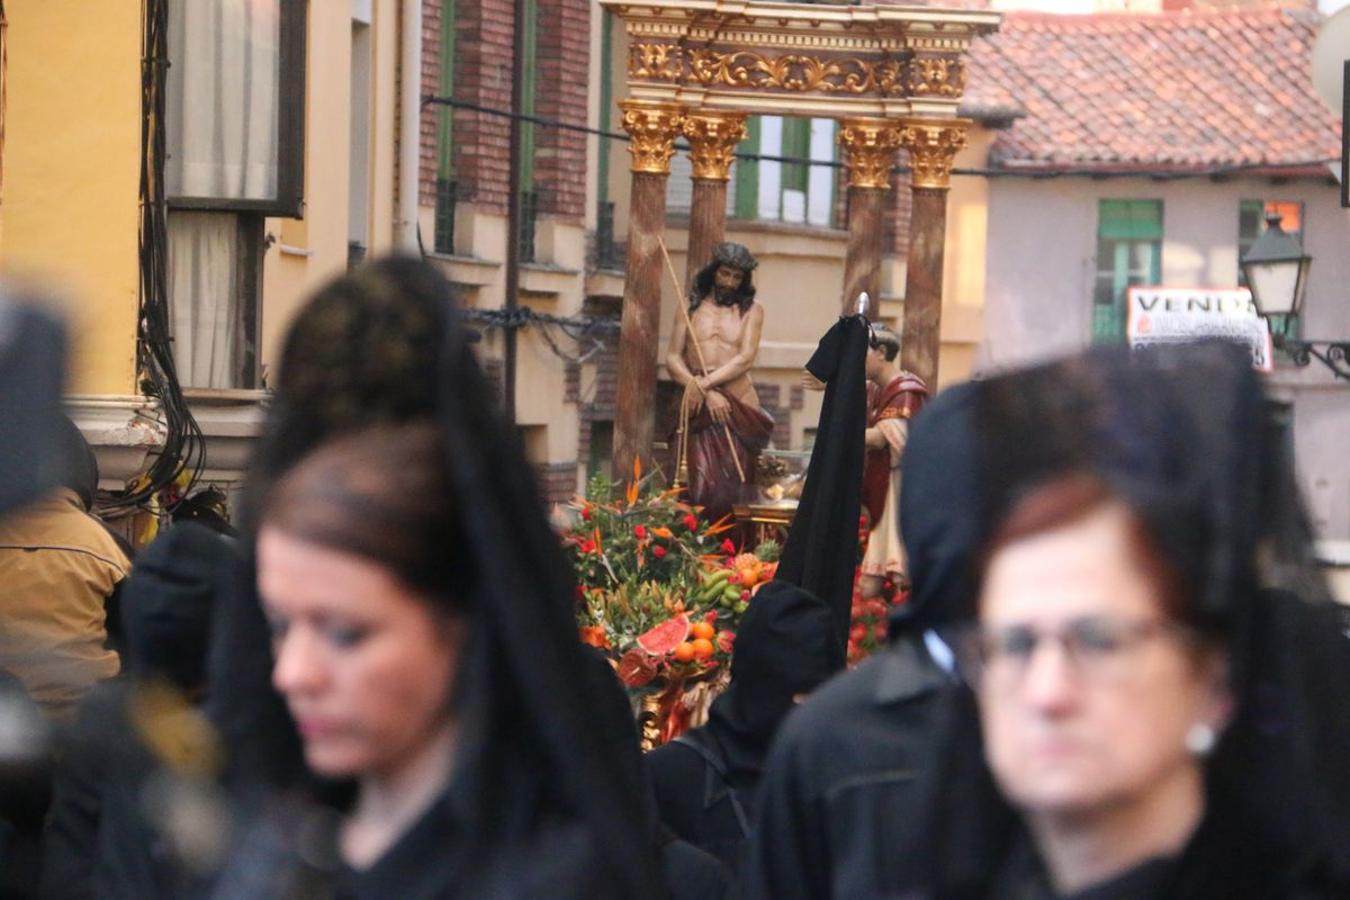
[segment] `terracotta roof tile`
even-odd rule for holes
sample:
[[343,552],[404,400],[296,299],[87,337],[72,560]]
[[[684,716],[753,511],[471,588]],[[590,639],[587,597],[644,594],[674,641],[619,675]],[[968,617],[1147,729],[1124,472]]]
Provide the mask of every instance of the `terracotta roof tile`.
[[1311,47],[1321,17],[1310,10],[1276,8],[1224,12],[1064,16],[1015,12],[1006,14],[1000,32],[977,41],[971,52],[969,86],[963,108],[1026,113],[995,140],[990,165],[1020,170],[1098,169],[1108,171],[1173,171],[1254,166],[1288,169],[1340,158],[1339,122],[1314,95],[1309,70]]

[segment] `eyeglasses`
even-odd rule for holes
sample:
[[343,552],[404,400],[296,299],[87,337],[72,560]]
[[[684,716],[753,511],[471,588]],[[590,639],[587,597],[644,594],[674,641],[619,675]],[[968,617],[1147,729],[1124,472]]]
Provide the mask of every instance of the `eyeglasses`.
[[1016,625],[972,631],[963,645],[962,662],[972,686],[993,689],[1005,689],[1015,686],[1023,679],[1042,640],[1048,640],[1058,644],[1071,668],[1080,676],[1095,682],[1118,681],[1128,677],[1134,652],[1144,643],[1162,636],[1186,637],[1190,632],[1177,622],[1158,619],[1129,621],[1107,617],[1085,617],[1072,620],[1055,629],[1040,630],[1028,625]]

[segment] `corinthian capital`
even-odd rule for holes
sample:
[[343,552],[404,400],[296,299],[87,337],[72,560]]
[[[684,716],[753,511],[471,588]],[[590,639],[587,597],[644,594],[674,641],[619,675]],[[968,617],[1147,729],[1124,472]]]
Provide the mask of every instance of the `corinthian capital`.
[[966,146],[968,120],[960,119],[926,122],[922,120],[911,119],[906,121],[901,133],[903,147],[909,151],[911,163],[911,183],[914,188],[949,189],[954,159],[958,152]]
[[631,170],[636,173],[669,175],[670,161],[674,153],[674,141],[679,133],[683,117],[683,108],[677,105],[636,100],[624,100],[619,103],[623,112],[621,125],[630,136],[629,151],[632,155]]
[[690,144],[690,157],[692,164],[692,177],[697,180],[718,181],[728,181],[731,163],[734,159],[736,145],[747,136],[746,115],[741,113],[713,112],[702,111],[687,115],[682,122],[683,134]]
[[841,122],[838,140],[845,151],[850,187],[886,189],[889,185],[889,172],[894,163],[895,152],[901,147],[899,123],[880,118],[845,118]]

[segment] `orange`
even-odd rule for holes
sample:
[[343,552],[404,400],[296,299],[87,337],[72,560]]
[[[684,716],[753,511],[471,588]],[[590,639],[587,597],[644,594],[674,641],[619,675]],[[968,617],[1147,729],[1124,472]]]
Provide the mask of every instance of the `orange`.
[[692,636],[696,639],[702,638],[711,640],[714,636],[716,631],[714,626],[706,621],[700,621],[694,623],[691,629]]
[[700,637],[692,642],[692,653],[694,657],[700,660],[705,660],[711,657],[714,652],[714,647],[711,641],[706,638]]
[[696,646],[686,641],[682,641],[676,645],[672,652],[674,659],[679,662],[690,662],[696,657]]

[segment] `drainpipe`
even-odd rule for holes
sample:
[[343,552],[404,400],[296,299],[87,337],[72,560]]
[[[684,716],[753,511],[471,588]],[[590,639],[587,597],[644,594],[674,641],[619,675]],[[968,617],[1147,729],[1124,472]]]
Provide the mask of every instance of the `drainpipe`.
[[420,154],[420,129],[422,82],[421,75],[422,0],[402,0],[401,47],[400,137],[398,175],[398,206],[394,237],[396,250],[405,254],[420,255],[418,235],[418,205]]

